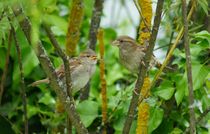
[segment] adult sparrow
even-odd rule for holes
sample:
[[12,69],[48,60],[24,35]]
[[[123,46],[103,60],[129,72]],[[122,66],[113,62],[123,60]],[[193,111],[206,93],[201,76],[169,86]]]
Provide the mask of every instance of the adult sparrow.
[[[112,42],[112,43],[113,46],[117,46],[119,49],[119,57],[120,63],[124,66],[130,71],[133,73],[138,73],[139,69],[140,62],[144,63],[143,62],[143,59],[145,55],[147,48],[147,46],[141,45],[138,44],[135,40],[128,36],[119,36],[117,39]],[[153,55],[150,62],[149,67],[150,68],[156,65],[158,65],[158,67],[160,63],[157,60],[154,55]]]
[[[77,57],[72,58],[69,60],[71,73],[71,80],[72,84],[73,94],[80,90],[81,89],[87,84],[89,80],[92,76],[94,73],[96,68],[97,58],[96,54],[93,50],[89,49],[88,49],[83,52]],[[65,72],[64,65],[61,65],[56,71],[57,75],[59,78],[59,79],[64,81],[65,76]],[[33,83],[28,86],[34,86],[38,85],[42,83],[48,83],[50,82],[49,78],[45,78],[47,79],[40,80]]]

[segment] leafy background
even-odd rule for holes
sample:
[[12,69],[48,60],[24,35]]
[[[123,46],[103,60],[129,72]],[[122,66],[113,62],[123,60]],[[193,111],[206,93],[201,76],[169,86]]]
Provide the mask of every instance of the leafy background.
[[[185,55],[183,47],[182,39],[175,51],[171,65],[175,66],[176,71],[164,73],[161,77],[161,79],[152,90],[151,97],[147,100],[150,105],[149,133],[171,133],[176,134],[183,133],[189,125],[187,80],[185,64]],[[108,123],[109,133],[121,134],[135,82],[136,77],[118,63],[118,49],[111,46],[111,41],[115,39],[119,34],[119,29],[130,27],[137,29],[138,24],[130,23],[127,15],[125,19],[119,22],[115,25],[107,24],[104,28],[105,56],[108,103]],[[199,0],[196,8],[196,12],[193,16],[190,26],[190,45],[192,62],[193,82],[195,97],[195,107],[196,117],[200,117],[203,112],[210,106],[210,63],[209,59],[210,55],[210,33],[209,24],[206,24],[209,7],[207,0]],[[37,5],[33,5],[27,0],[18,1],[14,0],[4,0],[0,2],[0,12],[1,14],[5,6],[10,6],[16,4],[22,4],[24,11],[32,22],[32,36],[33,42],[40,38],[48,54],[56,68],[63,62],[56,53],[40,24],[44,22],[52,26],[51,28],[60,44],[64,50],[65,38],[67,30],[69,9],[71,2],[64,0],[41,0],[37,1]],[[39,85],[41,86],[26,89],[30,133],[49,133],[64,132],[66,115],[65,113],[60,113],[59,110],[62,110],[54,92],[48,85]],[[6,81],[4,88],[5,90],[0,108],[0,129],[2,133],[18,133],[23,132],[23,108],[20,92],[20,75],[16,50],[13,41],[10,55],[10,59]],[[82,102],[79,101],[78,94],[74,97],[77,98],[77,110],[80,115],[83,122],[90,132],[99,133],[101,129],[101,122],[102,118],[101,111],[101,101],[100,88],[99,69],[97,65],[97,69],[91,81],[90,97],[86,100]],[[180,0],[174,1],[166,0],[164,8],[164,16],[161,23],[160,33],[155,47],[160,47],[158,55],[164,56],[172,42],[174,41],[179,30],[182,25],[181,4]],[[12,23],[15,27],[21,47],[22,53],[22,59],[26,85],[46,77],[46,76],[32,48],[28,43],[18,24],[18,22],[15,18]],[[90,24],[94,1],[90,1],[84,0],[85,10],[84,19],[81,28],[81,35],[77,49],[77,54],[86,48]],[[3,73],[8,45],[8,35],[10,27],[7,16],[3,16],[0,21],[0,77]],[[202,121],[196,124],[197,132],[206,134],[210,132],[210,115],[208,114]],[[125,0],[122,0],[117,2],[122,8],[126,8],[131,11]],[[152,79],[157,71],[157,69],[150,70],[150,78]],[[131,133],[135,133],[136,123],[136,117],[132,126]],[[104,13],[102,21],[107,17]],[[95,50],[98,52],[98,45]],[[9,8],[9,14],[12,10]]]

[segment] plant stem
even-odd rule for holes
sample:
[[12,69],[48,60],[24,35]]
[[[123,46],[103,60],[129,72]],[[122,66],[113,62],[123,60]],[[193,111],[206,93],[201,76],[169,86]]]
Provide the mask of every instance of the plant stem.
[[188,85],[189,95],[188,100],[189,98],[189,106],[190,114],[189,112],[190,118],[190,134],[195,134],[196,132],[195,124],[195,120],[194,103],[194,96],[193,87],[192,72],[191,61],[191,57],[189,45],[188,27],[187,14],[187,9],[186,0],[182,0],[182,12],[183,16],[184,30],[184,41],[185,51],[186,59],[187,73]]

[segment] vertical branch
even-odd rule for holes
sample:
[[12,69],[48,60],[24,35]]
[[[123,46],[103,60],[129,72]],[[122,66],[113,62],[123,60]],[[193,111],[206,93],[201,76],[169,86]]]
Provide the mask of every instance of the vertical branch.
[[9,62],[9,59],[11,46],[12,42],[11,44],[12,40],[12,30],[10,30],[8,40],[8,46],[5,63],[4,69],[1,80],[0,95],[0,106],[1,104],[2,98],[4,91],[4,84],[6,79]]
[[102,118],[103,130],[103,134],[106,134],[107,133],[106,129],[107,117],[107,103],[106,88],[105,72],[104,54],[104,49],[103,34],[103,29],[99,29],[97,36],[97,37],[99,41],[100,57],[100,66],[99,64],[100,70],[100,74],[101,86],[102,102]]
[[186,59],[187,73],[188,85],[189,95],[188,100],[189,98],[189,108],[190,114],[189,112],[190,118],[190,134],[192,134],[196,133],[195,122],[195,118],[194,105],[193,107],[194,101],[193,84],[192,75],[191,58],[190,50],[189,45],[188,27],[187,14],[187,9],[186,0],[182,0],[182,12],[183,16],[184,30],[184,39],[185,51]]
[[69,17],[69,21],[67,34],[66,39],[66,53],[71,56],[72,55],[74,55],[77,43],[78,43],[80,35],[80,26],[82,22],[83,18],[84,10],[83,0],[73,0],[72,3],[71,11]]
[[147,72],[147,67],[148,69],[149,64],[153,51],[155,44],[156,39],[159,27],[161,19],[162,9],[164,1],[165,0],[158,0],[156,11],[156,15],[154,19],[154,25],[152,29],[152,33],[151,37],[149,41],[149,45],[145,56],[144,61],[145,65],[142,65],[140,64],[138,77],[132,97],[129,108],[125,123],[124,122],[123,134],[128,134],[130,130],[132,123],[135,112],[135,110],[138,104],[139,94],[143,85],[143,82]]
[[101,18],[103,9],[103,4],[104,0],[95,0],[94,9],[93,9],[91,21],[89,35],[89,48],[92,48],[90,49],[95,50],[96,43],[97,39],[96,41],[96,37],[98,30],[98,29],[100,25]]
[[[100,23],[103,10],[103,4],[104,0],[95,0],[94,7],[92,14],[91,22],[90,27],[89,34],[89,38],[88,36],[89,40],[88,47],[93,50],[95,50],[97,38],[96,37]],[[82,100],[86,100],[89,96],[90,86],[90,81],[89,81],[82,91],[80,93],[80,98],[81,102]]]
[[24,75],[23,69],[22,58],[22,53],[20,47],[20,45],[17,39],[16,33],[14,28],[11,23],[11,27],[13,35],[16,48],[18,56],[19,67],[20,71],[21,83],[21,92],[23,104],[24,119],[25,125],[25,134],[28,134],[28,124],[27,109],[27,100],[25,88]]

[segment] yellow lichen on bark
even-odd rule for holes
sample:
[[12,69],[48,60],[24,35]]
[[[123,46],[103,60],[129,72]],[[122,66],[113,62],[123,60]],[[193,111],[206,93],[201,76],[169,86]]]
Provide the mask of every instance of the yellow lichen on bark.
[[[146,102],[142,102],[138,107],[138,116],[137,123],[136,134],[147,134],[148,132],[148,127],[149,111],[149,104]],[[150,91],[148,91],[150,88],[151,82],[149,77],[145,77],[143,86],[140,95],[141,93],[141,97],[145,99],[149,97],[150,93]]]
[[140,6],[141,12],[141,18],[142,16],[139,29],[139,33],[138,42],[142,45],[143,45],[145,41],[149,41],[150,35],[151,22],[152,16],[152,4],[151,0],[138,0],[138,5]]
[[145,77],[143,86],[141,92],[142,93],[140,93],[143,98],[148,98],[150,94],[149,90],[148,92],[151,82],[149,77]]
[[105,72],[104,54],[104,48],[103,33],[103,29],[100,28],[98,32],[97,36],[99,43],[100,58],[100,62],[99,66],[100,70],[100,75],[101,87],[102,103],[102,123],[104,124],[102,124],[104,128],[103,129],[102,133],[104,134],[108,133],[106,131],[107,113],[107,102],[106,87]]
[[[141,21],[139,29],[139,35],[138,40],[139,44],[144,45],[145,45],[149,44],[150,34],[151,25],[152,13],[152,4],[151,0],[138,0],[138,4],[140,8],[139,13],[140,11]],[[137,123],[136,134],[146,134],[148,133],[148,129],[149,111],[149,104],[146,102],[142,102],[138,107],[138,116]],[[149,77],[145,77],[143,86],[140,94],[143,99],[148,98],[150,94],[150,92],[148,91],[150,88],[151,83]],[[137,7],[138,9],[138,6]]]
[[148,127],[149,111],[149,104],[145,102],[144,102],[140,104],[138,108],[138,120],[137,125],[136,134],[147,134],[148,132]]
[[80,26],[82,22],[84,13],[84,8],[83,1],[81,0],[73,0],[72,2],[72,6],[70,12],[68,25],[68,29],[66,39],[66,51],[67,55],[71,55],[70,56],[75,54],[76,48],[77,45],[79,40],[80,34]]

